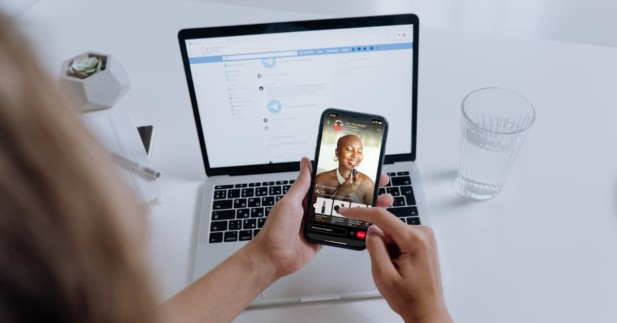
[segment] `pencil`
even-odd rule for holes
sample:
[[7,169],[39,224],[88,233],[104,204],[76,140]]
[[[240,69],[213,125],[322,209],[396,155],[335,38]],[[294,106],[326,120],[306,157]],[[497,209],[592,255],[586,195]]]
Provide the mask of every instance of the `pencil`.
[[124,165],[128,166],[133,170],[150,178],[155,179],[160,178],[160,172],[148,166],[142,164],[138,162],[116,153],[112,152],[111,154],[115,159],[119,161]]

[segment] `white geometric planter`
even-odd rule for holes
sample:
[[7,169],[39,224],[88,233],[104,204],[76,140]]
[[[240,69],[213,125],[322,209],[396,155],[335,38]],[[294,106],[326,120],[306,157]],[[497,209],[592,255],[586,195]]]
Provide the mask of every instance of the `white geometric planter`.
[[[108,108],[112,107],[130,88],[130,81],[124,68],[112,55],[88,52],[65,61],[62,65],[60,76],[60,84],[72,98],[77,106],[84,112]],[[85,56],[102,58],[103,66],[101,70],[90,75],[73,76],[69,71],[69,68],[75,59]]]

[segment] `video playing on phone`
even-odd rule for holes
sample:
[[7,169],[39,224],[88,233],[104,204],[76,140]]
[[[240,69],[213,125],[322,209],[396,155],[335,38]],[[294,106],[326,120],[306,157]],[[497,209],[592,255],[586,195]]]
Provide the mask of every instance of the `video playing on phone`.
[[330,112],[325,114],[321,124],[322,127],[316,164],[316,175],[312,189],[312,207],[309,211],[310,223],[306,229],[318,235],[319,240],[323,239],[333,242],[331,237],[337,237],[354,242],[362,242],[356,246],[362,246],[369,223],[343,217],[337,212],[340,207],[372,207],[374,203],[381,162],[381,157],[384,139],[385,122],[382,118],[346,117],[345,113]]

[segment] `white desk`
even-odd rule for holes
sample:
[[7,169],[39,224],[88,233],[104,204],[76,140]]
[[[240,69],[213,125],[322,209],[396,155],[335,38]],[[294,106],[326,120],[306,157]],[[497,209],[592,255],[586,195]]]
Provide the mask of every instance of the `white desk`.
[[[420,37],[419,147],[418,160],[424,178],[428,207],[446,263],[447,297],[450,309],[457,322],[617,322],[617,150],[614,142],[617,137],[617,49],[525,39],[507,39],[423,28]],[[112,53],[127,67],[133,86],[115,108],[131,110],[139,124],[155,124],[156,138],[152,159],[162,172],[163,199],[152,209],[151,220],[153,269],[164,299],[185,287],[198,205],[199,184],[205,177],[176,38],[177,31],[184,27],[324,17],[318,14],[243,7],[197,1],[112,1],[98,2],[73,0],[41,1],[23,15],[22,22],[33,35],[44,62],[52,73],[57,73],[62,60],[88,50]],[[497,198],[483,203],[467,202],[456,195],[451,185],[458,161],[459,133],[459,103],[466,93],[483,86],[502,86],[516,90],[527,96],[536,107],[537,118],[503,191]],[[400,321],[382,299],[344,303],[315,304],[250,310],[238,317],[238,322],[385,322]]]

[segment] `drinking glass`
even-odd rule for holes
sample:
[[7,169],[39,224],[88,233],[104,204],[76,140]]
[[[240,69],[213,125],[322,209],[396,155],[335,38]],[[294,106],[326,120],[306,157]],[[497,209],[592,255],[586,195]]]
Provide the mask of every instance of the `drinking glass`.
[[460,160],[454,187],[462,196],[476,200],[485,200],[495,197],[503,188],[506,177],[527,134],[535,119],[535,111],[533,105],[523,96],[509,89],[492,87],[479,89],[470,93],[463,99],[461,107],[462,112],[461,123],[461,145]]

